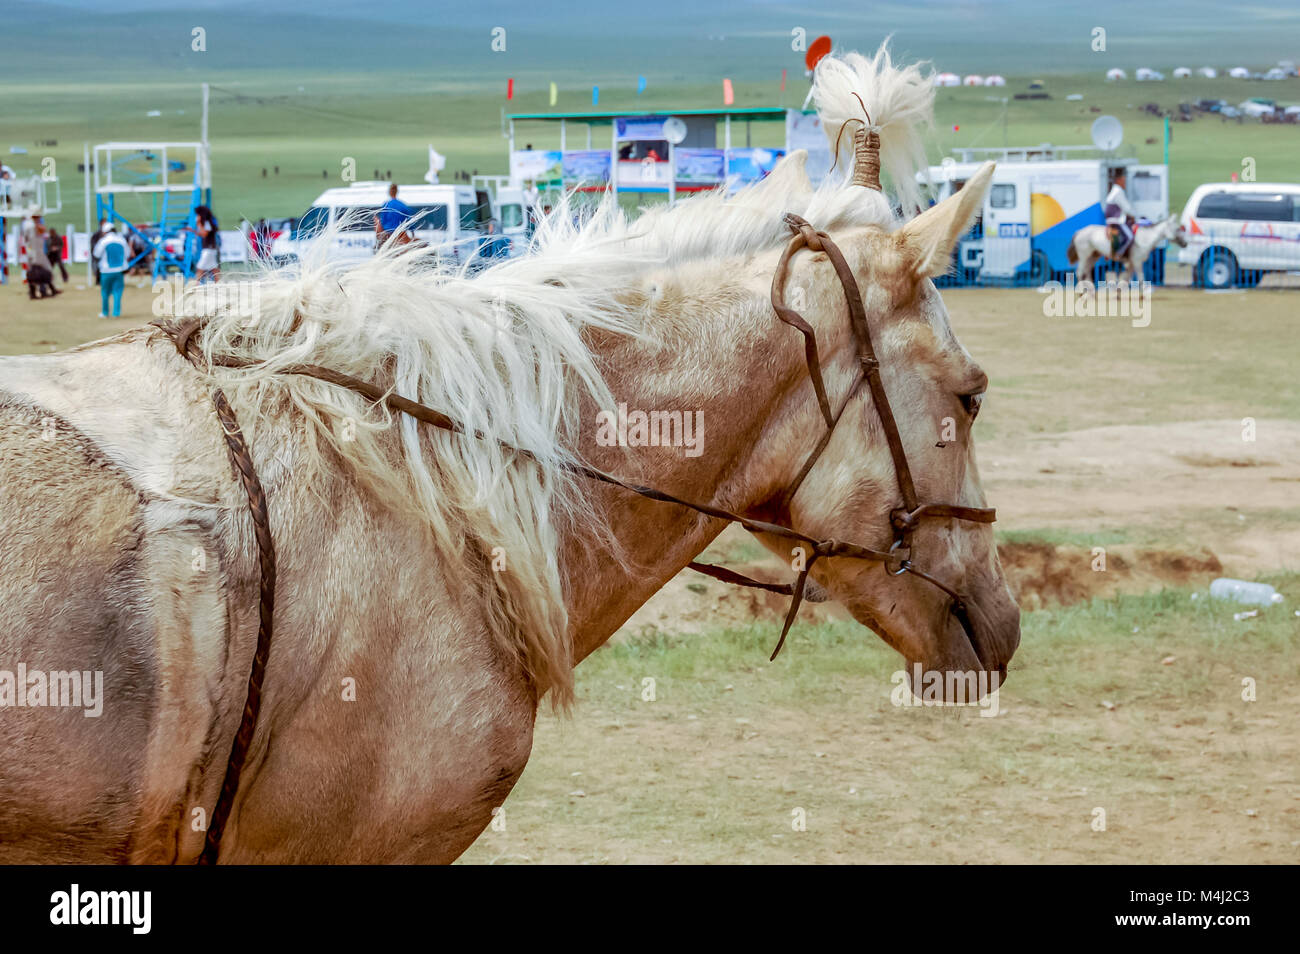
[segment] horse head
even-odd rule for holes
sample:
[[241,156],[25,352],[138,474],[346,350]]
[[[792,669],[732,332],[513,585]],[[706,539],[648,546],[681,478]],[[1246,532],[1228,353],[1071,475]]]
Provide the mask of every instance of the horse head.
[[[771,514],[821,539],[849,540],[870,547],[903,549],[914,573],[894,562],[831,558],[818,561],[810,574],[823,589],[906,658],[910,670],[1001,677],[1019,642],[1019,613],[1002,571],[977,468],[972,429],[988,388],[988,377],[956,337],[933,279],[948,272],[955,246],[979,212],[992,178],[993,163],[986,163],[959,192],[900,226],[894,221],[880,184],[881,169],[888,170],[906,205],[915,178],[906,159],[916,146],[914,123],[932,101],[932,87],[917,68],[893,69],[884,48],[874,57],[827,58],[818,69],[815,94],[832,143],[854,124],[849,200],[883,209],[882,224],[846,229],[831,236],[862,295],[867,329],[881,386],[862,386],[863,340],[855,328],[848,284],[825,252],[793,257],[787,283],[805,291],[803,317],[815,328],[830,406],[843,409],[829,433],[804,378],[793,386],[799,409],[786,420],[783,439],[798,491],[779,493]],[[909,523],[904,511],[917,503],[942,504]],[[790,541],[760,536],[766,546],[788,559]],[[825,443],[808,470],[810,447]]]
[[1163,224],[1163,229],[1166,239],[1173,242],[1180,247],[1187,247],[1189,241],[1184,228],[1176,215],[1170,215]]

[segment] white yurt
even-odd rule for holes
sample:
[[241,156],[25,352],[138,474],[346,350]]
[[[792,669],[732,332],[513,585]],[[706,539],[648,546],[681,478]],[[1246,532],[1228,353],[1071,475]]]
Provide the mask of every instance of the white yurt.
[[1174,78],[1181,79],[1189,78],[1193,75],[1191,69],[1186,67],[1179,67],[1174,69],[1173,74]]
[[1143,67],[1139,67],[1135,72],[1135,80],[1139,82],[1164,81],[1164,75],[1158,71],[1151,68]]
[[996,87],[1002,87],[1006,85],[1006,80],[1003,76],[994,74],[985,78],[984,83],[985,86]]
[[1206,66],[1200,68],[1197,72],[1201,77],[1208,78],[1216,78],[1218,74],[1216,69],[1211,67]]
[[1111,81],[1122,80],[1127,79],[1127,75],[1124,70],[1117,68],[1112,68],[1106,72],[1106,80]]
[[933,79],[933,85],[939,87],[949,87],[958,86],[962,83],[960,77],[956,74],[948,72],[936,73]]
[[975,74],[964,76],[963,83],[964,86],[980,86],[984,85],[984,81],[983,77]]
[[1242,79],[1247,79],[1250,75],[1250,71],[1244,67],[1236,67],[1229,70],[1229,76],[1233,78]]

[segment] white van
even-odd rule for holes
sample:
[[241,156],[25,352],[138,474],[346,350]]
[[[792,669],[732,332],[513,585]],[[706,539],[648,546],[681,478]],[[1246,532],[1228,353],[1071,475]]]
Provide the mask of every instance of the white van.
[[472,184],[475,189],[487,193],[493,202],[494,218],[501,232],[509,241],[506,254],[511,256],[523,254],[529,244],[530,234],[527,199],[524,188],[513,184],[509,176],[480,174],[472,177]]
[[528,245],[528,222],[524,189],[506,186],[497,190],[495,197],[495,210],[496,218],[500,225],[502,234],[510,238],[512,246],[511,254],[519,254]]
[[[476,256],[488,235],[496,229],[492,216],[492,205],[487,193],[466,185],[444,184],[399,185],[397,198],[412,209],[414,222],[410,228],[415,238],[439,249],[443,257],[456,262],[465,262]],[[361,261],[374,255],[376,239],[373,217],[388,198],[389,182],[368,181],[326,190],[301,217],[292,235],[274,240],[271,256],[280,263],[298,258],[299,247],[321,233],[328,226],[338,226],[327,255],[333,261]]]
[[1189,199],[1180,218],[1189,243],[1177,253],[1180,263],[1194,265],[1194,283],[1211,288],[1225,288],[1233,285],[1254,286],[1269,271],[1300,271],[1300,183],[1212,183],[1199,186]]

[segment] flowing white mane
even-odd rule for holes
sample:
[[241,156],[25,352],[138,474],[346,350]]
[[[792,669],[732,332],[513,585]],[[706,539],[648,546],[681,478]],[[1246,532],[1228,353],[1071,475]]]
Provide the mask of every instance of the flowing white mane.
[[[588,491],[566,473],[581,397],[606,408],[614,403],[583,335],[593,329],[632,335],[655,334],[619,295],[648,270],[703,260],[719,261],[779,247],[790,238],[781,216],[793,211],[824,230],[894,223],[890,202],[877,192],[833,182],[811,190],[797,152],[764,182],[730,199],[722,191],[684,200],[630,220],[608,199],[579,225],[566,202],[541,225],[529,254],[474,275],[436,263],[433,251],[387,252],[349,269],[330,264],[325,257],[332,234],[324,234],[295,269],[269,273],[256,284],[256,317],[218,310],[202,330],[201,345],[209,358],[228,355],[260,362],[250,370],[219,372],[226,386],[254,396],[268,411],[283,396],[310,422],[313,447],[327,446],[349,464],[362,484],[390,506],[407,508],[428,524],[448,565],[483,569],[495,590],[501,643],[519,656],[532,678],[563,705],[572,695],[572,660],[557,543],[562,526],[593,527]],[[490,439],[480,440],[453,435],[374,408],[353,393],[310,378],[278,373],[290,364],[319,364],[390,388],[437,409]],[[912,86],[915,77],[881,62],[878,53],[866,92],[891,96],[891,81]],[[884,144],[911,130],[911,118],[881,129]],[[328,464],[321,453],[300,464],[300,480]],[[505,555],[505,572],[487,571],[494,553]],[[527,448],[534,459],[521,458],[505,447]],[[400,454],[395,457],[389,431],[400,435]]]

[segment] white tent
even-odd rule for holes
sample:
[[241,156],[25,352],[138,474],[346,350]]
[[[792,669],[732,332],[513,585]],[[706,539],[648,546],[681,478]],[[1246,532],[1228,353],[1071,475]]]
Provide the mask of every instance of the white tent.
[[984,85],[984,78],[975,74],[964,76],[963,83],[964,86],[980,86]]
[[1229,70],[1229,76],[1233,78],[1242,79],[1249,78],[1250,74],[1249,70],[1243,67],[1236,67]]
[[985,86],[996,87],[1001,87],[1006,85],[1006,80],[1003,76],[994,74],[985,78],[984,83]]
[[1179,67],[1174,69],[1173,74],[1174,78],[1181,79],[1190,78],[1192,74],[1191,69],[1186,67]]
[[1124,70],[1117,68],[1112,68],[1106,72],[1106,80],[1111,81],[1122,80],[1127,79],[1127,75]]
[[1139,67],[1135,72],[1135,79],[1140,82],[1161,81],[1165,79],[1164,75],[1158,71],[1147,67]]
[[933,81],[934,86],[945,87],[960,86],[961,80],[957,74],[946,72],[935,74]]
[[1218,74],[1216,69],[1211,67],[1206,66],[1198,69],[1198,73],[1201,77],[1208,78],[1216,78]]
[[1287,72],[1280,67],[1275,67],[1268,70],[1265,74],[1265,80],[1281,80],[1287,78]]

